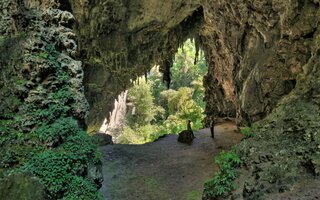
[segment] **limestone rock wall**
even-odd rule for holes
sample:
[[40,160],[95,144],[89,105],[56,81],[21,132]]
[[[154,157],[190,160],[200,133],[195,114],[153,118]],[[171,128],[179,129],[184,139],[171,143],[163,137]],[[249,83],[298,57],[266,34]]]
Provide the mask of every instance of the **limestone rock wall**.
[[105,118],[110,118],[109,113],[112,111],[113,103],[119,94],[127,89],[131,84],[130,80],[134,80],[138,77],[147,73],[154,64],[162,64],[162,69],[165,73],[164,79],[168,82],[169,69],[175,53],[180,45],[190,36],[196,34],[196,30],[203,18],[202,8],[198,1],[169,0],[161,1],[154,0],[150,1],[96,0],[89,3],[85,1],[71,1],[72,8],[78,22],[75,28],[77,31],[79,39],[79,56],[84,59],[85,81],[85,93],[90,105],[90,113],[87,119],[88,127],[88,132],[95,132],[99,129]]
[[[84,120],[88,111],[88,104],[84,95],[82,62],[75,57],[77,49],[76,36],[72,29],[72,25],[75,21],[74,15],[62,6],[58,0],[40,1],[2,0],[0,4],[1,13],[0,20],[0,134],[0,176],[1,182],[10,181],[1,188],[11,184],[18,186],[12,188],[22,190],[20,196],[30,199],[30,191],[26,192],[32,182],[14,184],[20,179],[10,175],[25,171],[29,176],[35,176],[44,187],[45,192],[49,199],[60,199],[64,197],[71,199],[70,195],[77,195],[73,188],[91,188],[89,192],[78,195],[97,196],[98,185],[102,183],[102,176],[98,169],[99,159],[95,160],[95,148],[88,136],[84,131]],[[93,197],[78,197],[82,199],[98,199]],[[38,199],[42,191],[33,196]],[[7,195],[1,191],[1,196]],[[14,197],[14,193],[7,198]],[[13,190],[8,190],[9,194]]]
[[207,110],[208,118],[212,115],[238,116],[238,123],[247,124],[260,120],[270,113],[280,99],[295,88],[297,75],[303,73],[303,66],[309,61],[315,38],[318,32],[319,12],[319,2],[310,0],[302,1],[290,1],[290,3],[274,0],[236,1],[230,2],[218,0],[214,3],[206,2],[206,23],[201,33],[203,45],[210,65],[208,74],[205,79]]
[[[241,151],[247,171],[252,180],[246,185],[242,185],[240,193],[248,191],[248,196],[255,197],[261,190],[250,185],[262,185],[270,163],[274,162],[281,166],[295,166],[302,173],[307,176],[303,166],[311,164],[315,172],[319,152],[318,114],[320,90],[319,75],[320,37],[319,23],[320,17],[319,0],[291,0],[287,2],[280,0],[238,0],[234,1],[216,0],[90,0],[72,0],[68,1],[48,0],[1,0],[0,5],[1,16],[0,21],[0,107],[1,137],[10,139],[0,142],[2,159],[0,163],[0,168],[18,166],[29,158],[26,153],[43,144],[27,134],[44,124],[49,125],[60,116],[74,116],[82,126],[85,118],[91,132],[98,131],[105,118],[108,118],[114,101],[119,94],[130,86],[131,80],[143,75],[155,64],[160,64],[166,82],[170,83],[170,69],[174,55],[180,45],[189,37],[193,37],[205,52],[209,70],[204,80],[206,91],[206,106],[207,121],[214,117],[223,116],[236,117],[240,125],[250,124],[269,116],[261,124],[257,133],[258,137],[247,143],[243,142]],[[274,160],[265,160],[263,154],[274,147],[280,152]],[[56,141],[44,144],[46,148],[54,148]],[[265,172],[257,175],[253,172],[257,166]],[[295,162],[282,161],[298,155]],[[291,151],[283,151],[284,146],[289,146]],[[87,118],[88,109],[87,99],[90,105],[90,113]],[[17,138],[9,138],[11,132]],[[20,136],[26,140],[17,142]],[[13,131],[9,127],[19,132]]]
[[235,1],[231,2],[215,0],[181,1],[134,1],[114,0],[102,1],[96,0],[91,2],[83,1],[78,2],[71,1],[70,6],[77,19],[76,28],[79,39],[79,49],[78,56],[82,57],[84,61],[86,96],[89,102],[91,113],[87,119],[89,127],[89,132],[98,130],[104,119],[112,109],[112,103],[120,93],[130,86],[130,81],[145,73],[155,64],[160,64],[164,73],[164,80],[170,82],[170,68],[175,52],[187,37],[194,37],[205,51],[209,70],[204,82],[206,88],[207,116],[207,122],[213,117],[236,117],[239,124],[248,124],[262,119],[270,113],[280,99],[287,94],[296,86],[296,76],[302,72],[302,66],[307,63],[311,55],[311,44],[317,29],[318,7],[318,1],[291,1],[290,6],[276,0]]

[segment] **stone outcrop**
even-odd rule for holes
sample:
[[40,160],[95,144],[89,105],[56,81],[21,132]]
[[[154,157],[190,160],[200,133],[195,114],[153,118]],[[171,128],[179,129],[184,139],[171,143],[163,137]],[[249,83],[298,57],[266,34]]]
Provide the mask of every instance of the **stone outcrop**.
[[[49,199],[57,199],[67,196],[75,195],[80,188],[87,189],[88,193],[78,194],[85,196],[97,196],[97,187],[102,181],[100,172],[100,180],[97,172],[94,178],[87,174],[93,170],[87,171],[87,162],[98,162],[94,155],[95,150],[88,137],[81,127],[85,127],[84,120],[88,111],[88,104],[84,95],[82,62],[76,59],[77,46],[76,37],[72,28],[75,19],[72,13],[63,9],[59,1],[27,1],[5,0],[0,2],[1,13],[0,24],[0,69],[1,73],[0,84],[0,158],[0,174],[1,182],[5,181],[9,175],[17,171],[28,172],[37,178],[44,187],[44,190]],[[39,195],[34,191],[32,186],[21,185],[21,191],[8,190],[13,196],[7,196],[13,199],[20,199],[14,197],[35,194],[35,199],[39,199]],[[13,188],[20,189],[19,178],[13,177],[10,181]],[[27,179],[25,184],[34,184]],[[63,167],[69,166],[72,170]],[[93,183],[101,181],[97,185]]]
[[113,109],[113,103],[119,94],[124,91],[131,85],[131,81],[145,74],[156,64],[161,64],[165,75],[164,79],[169,81],[169,69],[178,48],[187,38],[197,33],[197,30],[203,19],[203,10],[198,1],[169,0],[161,1],[154,0],[144,1],[96,0],[90,3],[83,1],[71,1],[73,10],[78,22],[76,28],[79,38],[80,56],[84,59],[85,81],[85,93],[90,105],[90,113],[87,119],[88,127],[88,132],[97,132],[103,123],[105,118],[109,119],[109,114]]
[[248,124],[262,119],[270,113],[280,99],[295,88],[297,75],[302,73],[302,68],[308,61],[311,55],[311,45],[317,29],[318,1],[293,1],[291,6],[286,6],[280,1],[245,1],[229,2],[216,0],[208,1],[174,1],[170,0],[162,1],[132,1],[128,2],[117,0],[97,1],[89,3],[84,0],[80,3],[71,1],[71,7],[77,19],[76,28],[79,39],[79,55],[84,59],[85,81],[85,92],[92,111],[87,120],[89,127],[89,132],[96,132],[106,118],[108,118],[113,106],[111,102],[123,91],[131,85],[131,81],[144,74],[155,64],[159,64],[164,74],[164,80],[170,83],[170,68],[174,55],[178,48],[188,37],[195,38],[196,42],[205,52],[209,70],[204,82],[206,89],[207,114],[208,120],[213,117],[237,117],[238,124]]
[[189,130],[185,130],[181,132],[180,131],[178,138],[178,142],[190,144],[191,142],[192,144],[193,138],[194,140],[193,136],[193,132]]
[[14,174],[0,181],[0,199],[5,200],[42,200],[47,199],[44,186],[40,184],[38,180],[35,178],[31,176],[24,174]]
[[239,123],[248,124],[260,120],[270,113],[280,99],[296,87],[297,76],[303,72],[303,66],[308,62],[312,55],[313,46],[318,33],[319,7],[319,1],[293,1],[288,5],[281,1],[262,1],[239,1],[235,2],[217,1],[210,6],[206,6],[207,22],[201,32],[203,46],[205,50],[209,66],[209,72],[205,79],[207,110],[207,115],[237,116]]
[[[204,50],[209,70],[204,80],[207,121],[215,117],[236,117],[238,125],[249,125],[254,122],[265,119],[258,124],[257,137],[245,141],[239,146],[243,161],[243,176],[248,176],[247,181],[240,182],[238,193],[248,198],[258,198],[258,194],[286,190],[292,182],[318,173],[319,149],[319,125],[320,89],[319,76],[320,36],[319,23],[320,17],[319,0],[291,0],[289,3],[281,0],[240,0],[236,1],[214,0],[100,0],[40,1],[34,0],[15,1],[3,0],[0,4],[0,68],[1,72],[0,87],[0,116],[1,124],[0,137],[16,133],[16,137],[0,142],[2,159],[0,163],[0,167],[17,167],[25,160],[25,153],[42,143],[28,136],[22,145],[15,141],[38,128],[44,118],[49,125],[58,116],[71,116],[77,119],[80,126],[84,126],[85,117],[89,132],[97,132],[113,108],[113,102],[119,94],[130,86],[131,81],[144,74],[155,64],[159,64],[164,75],[164,80],[170,85],[170,69],[175,53],[180,45],[189,37],[194,38],[198,47]],[[269,169],[274,165],[284,172],[299,171],[300,175],[289,175],[273,178],[279,174],[272,174]],[[64,140],[58,136],[45,145],[46,148],[54,148]],[[91,173],[94,178],[99,173],[92,167]],[[40,111],[44,109],[50,110],[53,115]],[[271,187],[267,180],[277,182]],[[9,151],[9,146],[18,148]],[[311,168],[311,173],[305,170]],[[89,109],[86,98],[90,105]]]
[[125,90],[127,91],[121,93],[118,97],[118,99],[114,101],[114,107],[108,118],[106,117],[101,127],[100,128],[99,133],[103,133],[112,136],[112,140],[110,140],[116,143],[120,142],[120,138],[121,134],[123,128],[126,115],[129,109],[128,108],[127,104],[128,90]]

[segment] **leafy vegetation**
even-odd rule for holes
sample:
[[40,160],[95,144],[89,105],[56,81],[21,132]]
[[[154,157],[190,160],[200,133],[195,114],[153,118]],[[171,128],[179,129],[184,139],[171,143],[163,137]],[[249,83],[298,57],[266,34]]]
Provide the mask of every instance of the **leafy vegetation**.
[[201,199],[202,193],[198,191],[190,191],[192,192],[188,192],[186,195],[186,200],[197,200]]
[[254,137],[256,136],[255,129],[256,131],[256,127],[254,126],[250,127],[245,127],[241,129],[241,133],[245,136],[245,139],[249,138]]
[[[49,135],[47,140],[52,141],[52,133],[56,136],[65,137],[65,142],[61,144],[58,148],[47,150],[32,157],[28,163],[23,168],[24,170],[29,171],[39,178],[41,182],[47,189],[51,198],[55,199],[60,198],[66,195],[70,197],[70,188],[73,190],[77,187],[83,188],[84,191],[92,191],[93,183],[89,183],[93,181],[81,176],[84,174],[89,162],[91,162],[96,155],[96,147],[91,142],[87,134],[76,126],[76,122],[70,118],[66,118],[64,119],[59,119],[53,126],[49,127],[47,131],[43,132],[40,137],[43,138],[46,132]],[[83,184],[73,180],[78,180],[80,179],[86,179]],[[90,199],[89,195],[98,195],[94,193],[88,193],[89,196],[82,199]],[[58,127],[59,123],[62,127]],[[72,185],[76,183],[79,185]],[[82,196],[86,194],[83,192]]]
[[69,86],[70,76],[67,68],[63,68],[58,60],[59,53],[55,49],[54,45],[47,45],[42,48],[41,53],[36,53],[29,55],[31,59],[39,60],[39,58],[45,60],[51,74],[56,78],[53,83],[55,89],[49,90],[42,87],[33,88],[36,95],[22,104],[20,99],[14,94],[15,87],[22,86],[27,82],[19,77],[14,77],[11,84],[13,87],[1,92],[6,92],[5,96],[12,96],[14,104],[6,107],[0,107],[6,112],[0,115],[0,154],[1,158],[0,163],[0,177],[4,177],[16,172],[23,172],[34,174],[45,187],[50,199],[102,199],[101,195],[97,192],[96,177],[90,177],[88,170],[90,164],[99,164],[101,156],[95,146],[86,132],[79,128],[77,120],[72,117],[71,106],[75,100]]
[[240,157],[233,151],[227,152],[222,151],[219,155],[215,157],[215,163],[219,166],[220,170],[220,171],[216,173],[213,179],[214,180],[207,181],[204,186],[205,187],[204,192],[204,196],[206,196],[208,200],[209,199],[219,197],[226,197],[230,192],[236,188],[236,186],[233,181],[237,178],[237,172],[235,168],[236,167],[240,165],[241,163]]
[[205,60],[201,54],[198,64],[194,64],[195,47],[190,39],[185,44],[183,48],[179,49],[176,55],[174,64],[171,70],[173,83],[172,81],[171,89],[167,89],[166,85],[162,81],[162,76],[159,71],[159,67],[154,67],[148,76],[148,81],[142,78],[139,79],[129,91],[129,100],[133,106],[132,111],[126,116],[126,125],[123,130],[121,143],[140,143],[152,142],[160,136],[166,134],[177,134],[186,128],[187,120],[191,120],[193,124],[193,129],[196,130],[202,128],[202,121],[204,117],[203,113],[205,106],[203,99],[204,95],[204,89],[202,83],[203,77],[207,71]]

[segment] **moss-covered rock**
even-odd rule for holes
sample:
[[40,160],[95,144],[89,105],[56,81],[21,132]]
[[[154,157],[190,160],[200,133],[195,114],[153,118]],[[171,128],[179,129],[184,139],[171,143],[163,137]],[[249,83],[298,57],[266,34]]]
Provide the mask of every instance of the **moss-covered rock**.
[[37,179],[29,175],[23,174],[16,174],[12,175],[2,179],[0,177],[0,199],[5,200],[42,200],[47,199],[45,188]]

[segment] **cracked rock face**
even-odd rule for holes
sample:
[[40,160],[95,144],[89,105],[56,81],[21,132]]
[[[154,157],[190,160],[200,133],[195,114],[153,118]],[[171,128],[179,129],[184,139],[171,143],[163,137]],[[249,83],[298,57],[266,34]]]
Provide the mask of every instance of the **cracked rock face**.
[[263,0],[228,2],[216,0],[208,1],[145,1],[131,1],[109,0],[107,1],[95,1],[90,3],[86,1],[75,2],[71,1],[71,6],[77,19],[77,24],[76,28],[79,41],[80,56],[84,59],[85,81],[86,95],[90,104],[90,114],[87,120],[89,131],[97,131],[99,127],[112,109],[112,103],[118,94],[130,86],[130,81],[143,74],[155,64],[160,64],[163,72],[165,81],[170,81],[169,72],[174,54],[187,37],[194,37],[205,52],[209,68],[204,84],[206,88],[207,116],[207,122],[214,117],[236,117],[239,124],[250,124],[263,118],[271,112],[281,98],[289,93],[296,86],[297,76],[303,72],[303,67],[310,58],[316,35],[319,15],[319,1],[292,1],[289,6],[278,0],[268,1]]
[[80,56],[84,60],[85,80],[85,92],[90,105],[90,113],[87,119],[89,133],[98,131],[105,118],[109,118],[109,112],[112,111],[113,103],[117,96],[131,85],[131,81],[144,74],[152,67],[156,64],[161,64],[162,70],[167,73],[164,79],[169,81],[169,69],[172,63],[175,53],[180,45],[189,37],[194,37],[199,27],[203,20],[203,12],[198,1],[175,1],[171,0],[159,1],[154,0],[150,1],[123,1],[115,0],[99,1],[100,0],[90,3],[83,1],[75,1],[71,3],[73,10],[78,22],[76,28],[78,34],[80,51]]
[[[268,160],[256,159],[274,153],[271,149],[282,152],[281,156],[274,159],[278,166],[298,166],[289,170],[305,171],[301,163],[317,163],[316,154],[305,154],[306,156],[291,162],[284,161],[293,156],[292,152],[318,152],[318,137],[308,136],[314,129],[310,130],[309,124],[315,124],[318,118],[314,111],[319,105],[319,46],[320,31],[318,27],[320,17],[319,0],[313,0],[284,2],[280,0],[240,0],[236,1],[212,0],[186,1],[125,1],[115,0],[93,2],[83,1],[71,4],[78,23],[76,27],[80,46],[80,55],[84,58],[86,95],[91,107],[91,112],[87,120],[89,131],[96,131],[112,109],[112,104],[117,95],[131,85],[129,80],[142,75],[154,64],[159,64],[164,74],[164,80],[170,82],[170,68],[174,54],[179,46],[189,37],[193,37],[204,51],[208,65],[208,74],[204,77],[207,124],[214,117],[235,117],[239,125],[244,126],[265,118],[257,132],[258,137],[247,144],[242,143],[241,154],[250,167],[246,169],[248,174],[254,174],[255,167],[259,167],[263,170],[258,176],[267,178],[270,174]],[[268,191],[280,191],[277,187],[290,188],[287,182],[274,188],[266,183],[263,178],[252,177],[246,184],[240,183],[239,195],[248,190],[245,198],[254,198],[261,192],[268,192],[249,185],[269,187]],[[283,134],[283,130],[289,130],[293,124],[299,124],[299,130],[292,131],[301,143],[289,151],[281,151],[286,145],[294,144],[296,140],[290,135]],[[256,149],[252,155],[245,153],[251,148]],[[303,117],[307,112],[312,117]],[[300,117],[295,117],[293,113],[299,113]],[[300,178],[309,175],[304,173]],[[265,147],[259,149],[259,144]],[[283,138],[279,142],[276,138]]]
[[[282,135],[284,129],[289,133],[299,133],[304,141],[302,151],[318,152],[319,138],[316,111],[320,104],[319,78],[320,60],[320,34],[319,23],[320,17],[319,0],[291,0],[287,2],[280,0],[239,0],[235,1],[215,0],[93,0],[72,0],[68,1],[48,0],[41,1],[35,0],[14,1],[4,0],[0,4],[0,44],[1,49],[0,60],[1,77],[0,82],[0,119],[13,118],[5,113],[21,113],[27,115],[32,112],[28,105],[38,108],[44,107],[55,101],[49,95],[63,86],[67,86],[68,92],[72,93],[72,102],[67,103],[71,110],[69,114],[82,121],[87,115],[88,108],[86,97],[90,105],[90,113],[86,120],[90,132],[96,132],[112,110],[113,102],[119,94],[130,86],[132,80],[144,74],[155,64],[159,64],[164,75],[164,80],[170,83],[170,68],[177,49],[189,37],[195,38],[197,44],[204,50],[208,66],[208,73],[204,78],[207,122],[216,117],[236,117],[238,125],[249,125],[266,117],[265,125],[261,125],[258,135],[265,135],[252,140],[252,148],[261,144],[274,146],[275,141],[271,137],[273,133]],[[61,68],[61,72],[67,73],[70,78],[66,81],[60,73],[61,80],[57,80],[54,62],[48,63],[49,55],[40,52],[56,50],[56,60]],[[315,170],[318,159],[312,155],[297,160],[308,163],[313,163]],[[254,163],[257,155],[264,153],[257,150],[254,156],[243,153],[247,163]],[[35,125],[26,120],[24,129],[32,129]],[[293,155],[283,151],[283,156],[287,158]],[[298,117],[284,114],[301,113]],[[280,144],[277,150],[281,150],[284,144]],[[315,117],[300,117],[308,114]],[[294,124],[298,124],[295,129],[290,129]],[[269,142],[264,144],[261,140]]]
[[303,67],[311,57],[311,52],[314,47],[319,17],[319,2],[313,1],[293,1],[288,5],[281,1],[240,1],[229,3],[222,1],[217,1],[207,10],[210,23],[206,23],[202,33],[207,56],[207,60],[210,64],[209,73],[205,80],[206,89],[207,113],[215,115],[229,115],[238,117],[239,122],[246,124],[260,120],[270,113],[280,99],[295,88],[297,76],[303,72]]

